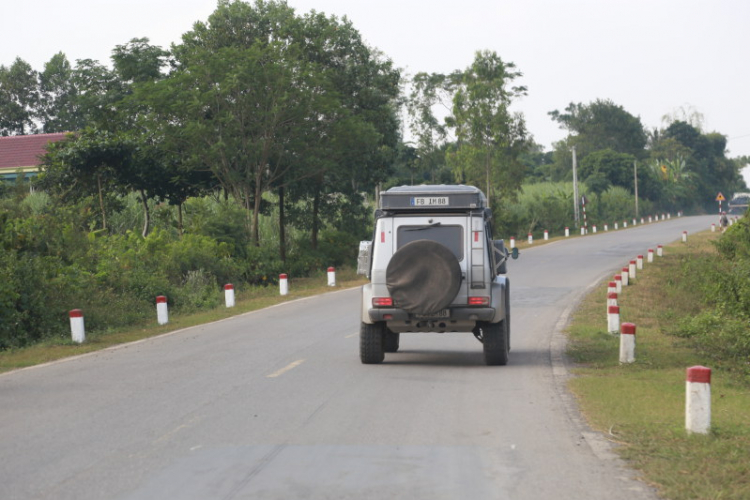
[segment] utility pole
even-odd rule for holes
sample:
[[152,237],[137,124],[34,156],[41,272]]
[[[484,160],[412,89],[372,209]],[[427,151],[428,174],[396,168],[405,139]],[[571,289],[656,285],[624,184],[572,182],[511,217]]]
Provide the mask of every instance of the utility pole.
[[574,192],[573,196],[574,206],[574,217],[576,229],[580,226],[579,222],[580,219],[579,214],[578,201],[579,195],[578,191],[577,170],[577,164],[576,149],[575,144],[572,148],[572,157],[573,179],[573,188]]
[[637,167],[637,160],[634,160],[634,184],[635,190],[634,188],[635,194],[635,217],[637,218],[639,217],[638,196],[638,190]]

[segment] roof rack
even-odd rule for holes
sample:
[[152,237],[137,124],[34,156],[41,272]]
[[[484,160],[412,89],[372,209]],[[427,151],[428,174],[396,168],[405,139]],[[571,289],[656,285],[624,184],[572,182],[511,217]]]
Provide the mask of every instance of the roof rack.
[[393,187],[380,194],[379,208],[383,210],[414,211],[436,210],[443,211],[455,211],[472,210],[486,208],[487,202],[485,195],[477,187],[462,185],[422,185],[418,186],[407,186]]

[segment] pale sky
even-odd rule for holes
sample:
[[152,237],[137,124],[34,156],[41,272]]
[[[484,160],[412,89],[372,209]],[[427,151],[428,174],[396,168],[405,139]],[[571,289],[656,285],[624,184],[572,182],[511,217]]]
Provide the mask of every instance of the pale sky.
[[[427,1],[405,0],[288,0],[288,4],[301,13],[312,10],[349,18],[371,47],[378,48],[409,76],[419,72],[447,72],[468,67],[476,50],[493,50],[504,60],[514,62],[524,76],[518,81],[528,87],[528,96],[517,103],[516,110],[523,112],[534,139],[547,148],[566,135],[546,114],[553,109],[563,110],[570,102],[590,103],[598,98],[611,100],[639,118],[647,129],[662,126],[662,116],[684,106],[704,114],[704,132],[716,131],[728,136],[728,157],[750,154],[750,3],[745,0],[565,0],[435,0]],[[18,55],[38,71],[56,52],[63,51],[73,65],[77,59],[90,58],[108,64],[112,48],[136,37],[149,37],[152,44],[167,48],[198,20],[205,21],[216,5],[216,0],[77,0],[66,2],[47,0],[6,1],[0,17],[0,65],[10,65]]]

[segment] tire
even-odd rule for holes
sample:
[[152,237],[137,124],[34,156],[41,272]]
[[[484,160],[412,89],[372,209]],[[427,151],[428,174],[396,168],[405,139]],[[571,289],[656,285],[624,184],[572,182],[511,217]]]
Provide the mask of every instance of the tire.
[[481,326],[482,331],[483,347],[485,362],[487,366],[507,365],[509,356],[509,337],[508,324],[507,319],[497,323],[486,323]]
[[380,363],[384,360],[385,344],[385,335],[386,331],[385,324],[381,322],[378,322],[373,324],[361,323],[360,336],[360,359],[362,364],[376,364]]
[[384,341],[384,351],[387,353],[393,353],[397,352],[399,348],[400,338],[400,333],[393,332],[389,330],[386,330]]
[[435,241],[423,239],[412,241],[401,247],[391,258],[386,269],[386,285],[396,307],[403,309],[409,313],[425,315],[438,312],[450,305],[458,293],[462,282],[461,268],[457,258],[447,247]]

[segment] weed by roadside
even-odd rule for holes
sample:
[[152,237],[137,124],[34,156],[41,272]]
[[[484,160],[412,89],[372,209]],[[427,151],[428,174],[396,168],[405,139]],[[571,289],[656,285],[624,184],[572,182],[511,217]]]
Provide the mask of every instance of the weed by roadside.
[[[277,285],[248,287],[237,292],[235,308],[226,308],[223,304],[207,311],[191,314],[174,314],[170,311],[169,324],[161,326],[157,324],[156,311],[154,307],[152,319],[131,325],[125,328],[103,332],[86,332],[86,342],[80,345],[72,342],[68,337],[51,339],[26,348],[8,350],[0,352],[0,373],[53,361],[68,357],[104,349],[115,345],[131,342],[185,328],[215,321],[260,309],[283,302],[300,298],[362,285],[365,281],[362,277],[356,275],[355,269],[343,268],[337,271],[335,288],[327,286],[327,276],[322,273],[315,276],[290,280],[288,295],[281,296]],[[67,317],[60,320],[67,321]]]
[[[642,473],[644,480],[657,486],[664,497],[671,499],[750,499],[750,462],[746,459],[750,445],[750,383],[747,378],[746,359],[725,355],[732,342],[725,342],[735,328],[733,339],[743,338],[747,331],[737,332],[739,325],[721,311],[717,304],[705,296],[705,291],[684,275],[690,263],[716,261],[715,249],[711,241],[719,236],[709,232],[692,236],[689,244],[677,243],[664,249],[665,255],[646,267],[618,298],[622,320],[637,324],[636,363],[620,366],[618,354],[619,336],[606,333],[606,282],[582,302],[569,327],[569,354],[576,365],[570,386],[590,424],[618,445],[618,453]],[[685,369],[698,364],[712,367],[712,430],[709,436],[688,435],[685,430]],[[721,344],[721,348],[706,342],[707,338]]]

